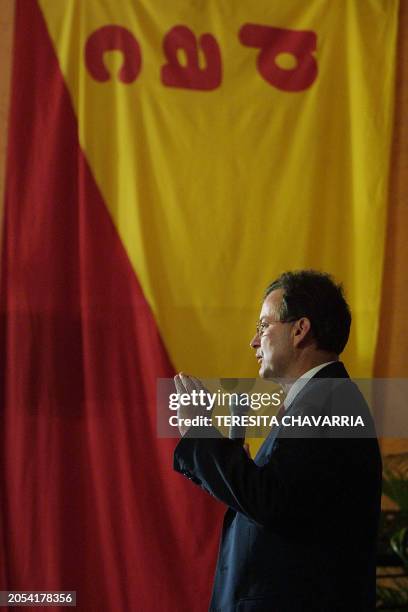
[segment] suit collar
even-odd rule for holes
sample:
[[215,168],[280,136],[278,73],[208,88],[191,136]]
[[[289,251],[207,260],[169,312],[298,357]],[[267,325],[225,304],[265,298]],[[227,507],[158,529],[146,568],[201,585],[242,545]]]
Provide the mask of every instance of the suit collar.
[[333,362],[326,362],[313,367],[304,373],[296,379],[290,387],[288,392],[284,401],[286,411],[292,403],[300,392],[310,379],[317,375],[318,372]]
[[292,414],[298,411],[301,406],[303,401],[307,398],[312,398],[315,403],[319,395],[323,389],[328,389],[332,385],[327,386],[327,383],[323,379],[329,382],[327,379],[349,378],[349,375],[343,363],[339,361],[329,364],[320,370],[311,378],[306,383],[296,396],[291,404],[288,408],[288,413]]
[[317,372],[317,374],[312,378],[349,378],[349,375],[342,361],[338,361],[333,363],[329,364]]
[[[300,391],[288,409],[288,414],[292,414],[298,411],[302,406],[302,400],[306,399],[309,393],[314,394],[314,399],[317,397],[316,392],[319,390],[316,388],[327,385],[324,381],[319,382],[318,379],[350,378],[342,362],[336,362],[327,365],[317,372],[315,376],[308,380],[307,384]],[[257,465],[262,466],[267,462],[272,452],[281,429],[281,425],[272,428],[272,429],[259,450],[254,460]]]

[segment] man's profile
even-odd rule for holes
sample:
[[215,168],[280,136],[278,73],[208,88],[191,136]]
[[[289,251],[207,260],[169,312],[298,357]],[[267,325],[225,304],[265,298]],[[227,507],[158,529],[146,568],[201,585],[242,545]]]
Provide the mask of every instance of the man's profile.
[[[279,428],[273,428],[254,459],[249,458],[241,440],[224,438],[216,429],[212,438],[199,438],[200,432],[185,427],[174,455],[174,467],[228,506],[224,519],[210,610],[214,612],[363,612],[375,610],[375,553],[380,508],[382,466],[377,437],[354,438],[284,437]],[[334,405],[343,404],[346,411],[360,408],[369,415],[365,401],[339,358],[348,340],[352,317],[341,287],[328,275],[311,270],[284,273],[269,286],[265,294],[255,335],[250,344],[259,363],[259,375],[265,379],[281,379],[296,381],[288,384],[284,411],[295,415],[307,409],[327,416]],[[175,377],[177,390],[190,392],[201,385],[198,380],[181,374]],[[316,382],[320,384],[325,391],[316,393]]]

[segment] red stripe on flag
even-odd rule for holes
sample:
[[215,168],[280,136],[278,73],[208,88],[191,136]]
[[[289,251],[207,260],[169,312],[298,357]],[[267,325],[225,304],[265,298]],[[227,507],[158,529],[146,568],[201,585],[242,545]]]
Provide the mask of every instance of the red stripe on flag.
[[173,372],[150,310],[78,142],[76,117],[42,16],[36,2],[17,1],[2,272],[1,371],[3,386],[1,483],[6,582],[0,589],[49,590],[77,590],[78,609],[85,611],[199,612],[207,609],[211,583],[221,507],[171,470],[174,442],[155,438],[155,378],[171,376]]

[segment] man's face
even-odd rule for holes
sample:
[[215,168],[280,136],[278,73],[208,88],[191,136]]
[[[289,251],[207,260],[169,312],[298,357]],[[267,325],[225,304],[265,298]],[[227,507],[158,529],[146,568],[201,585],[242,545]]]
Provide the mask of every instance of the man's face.
[[260,315],[259,324],[259,330],[252,340],[250,345],[256,352],[256,356],[260,365],[259,376],[266,379],[273,378],[271,379],[283,378],[288,374],[294,355],[294,349],[292,335],[293,323],[287,323],[279,322],[280,317],[279,314],[283,296],[283,289],[276,289],[269,294],[263,303]]

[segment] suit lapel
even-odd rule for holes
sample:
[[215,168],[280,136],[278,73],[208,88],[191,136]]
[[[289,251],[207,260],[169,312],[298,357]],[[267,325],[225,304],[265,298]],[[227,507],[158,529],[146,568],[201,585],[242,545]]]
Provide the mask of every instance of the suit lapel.
[[[335,362],[324,367],[313,376],[297,395],[292,403],[289,407],[286,414],[290,415],[294,414],[300,410],[302,406],[302,400],[306,393],[310,392],[310,384],[317,379],[338,378],[348,378],[349,376],[342,362]],[[261,446],[257,454],[254,459],[255,463],[260,466],[265,465],[268,461],[276,445],[276,441],[282,426],[280,425],[273,427]]]

